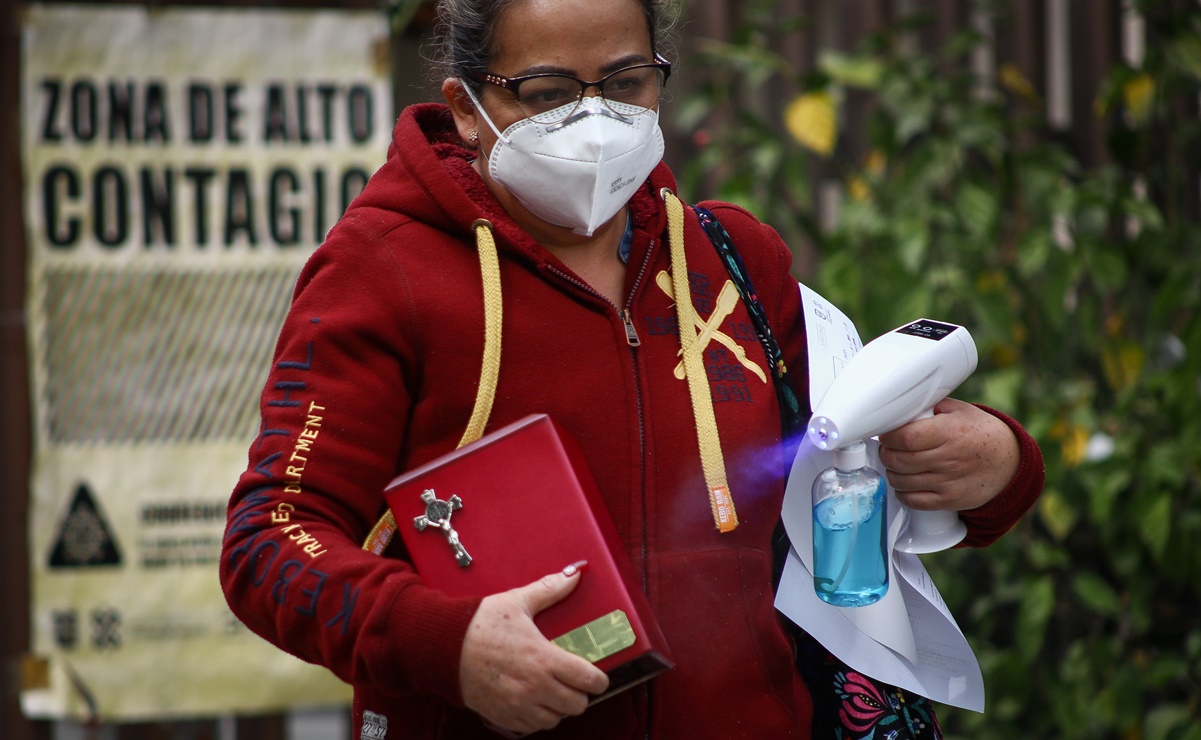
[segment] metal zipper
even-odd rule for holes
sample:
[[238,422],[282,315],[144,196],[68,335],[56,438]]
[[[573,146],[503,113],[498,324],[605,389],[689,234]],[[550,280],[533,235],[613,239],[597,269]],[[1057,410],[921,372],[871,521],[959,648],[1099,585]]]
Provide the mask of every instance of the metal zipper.
[[[647,541],[647,516],[648,502],[646,498],[647,483],[647,470],[645,450],[645,424],[642,395],[638,390],[636,395],[639,431],[639,450],[642,523],[641,543],[642,583],[644,593],[648,592],[649,584]],[[634,297],[648,270],[655,241],[652,237],[649,243],[639,272],[633,284],[627,303],[626,316],[632,316],[630,309]],[[651,688],[649,682],[644,682],[641,687],[644,702],[646,723],[644,736],[647,740],[651,739],[651,728],[653,720]],[[638,364],[635,357],[634,369],[636,388],[640,388],[640,374]],[[629,330],[633,330],[632,321],[628,324]]]
[[623,309],[619,313],[623,321],[626,334],[627,344],[632,347],[636,347],[640,346],[640,339],[633,324],[631,312],[627,309]]
[[[642,494],[642,527],[641,540],[642,582],[644,593],[649,589],[649,575],[647,571],[647,517],[646,484],[645,425],[642,397],[640,391],[636,394],[639,430],[640,487]],[[655,243],[653,237],[649,242],[641,265],[627,300],[625,315],[632,317],[631,309],[633,298],[646,275]],[[640,376],[637,362],[634,362],[635,384],[640,384]],[[632,319],[628,330],[633,330]]]

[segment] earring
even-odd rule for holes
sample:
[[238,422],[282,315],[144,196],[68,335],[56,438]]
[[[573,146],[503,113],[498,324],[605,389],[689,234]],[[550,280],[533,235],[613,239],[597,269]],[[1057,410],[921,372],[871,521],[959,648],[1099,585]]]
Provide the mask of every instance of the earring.
[[473,143],[477,143],[479,136],[477,131],[471,131],[468,136],[469,140]]

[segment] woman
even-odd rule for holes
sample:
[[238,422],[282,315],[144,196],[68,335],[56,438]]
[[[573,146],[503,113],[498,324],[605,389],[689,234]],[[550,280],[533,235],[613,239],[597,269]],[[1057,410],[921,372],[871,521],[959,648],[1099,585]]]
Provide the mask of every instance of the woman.
[[[771,535],[780,511],[786,467],[770,368],[743,301],[729,301],[729,274],[691,210],[685,212],[682,242],[692,306],[715,329],[701,335],[705,374],[739,524],[725,533],[715,526],[696,431],[699,417],[680,366],[680,349],[666,200],[676,184],[662,157],[656,110],[671,66],[659,56],[668,19],[661,0],[448,0],[440,3],[445,105],[417,105],[402,113],[387,160],[307,265],[298,283],[262,399],[263,425],[232,499],[220,575],[231,607],[251,629],[304,660],[324,665],[355,687],[354,727],[366,737],[489,737],[495,728],[565,737],[809,737],[815,704],[795,664],[793,634],[773,607]],[[594,666],[544,640],[532,615],[564,598],[586,574],[570,567],[525,587],[479,599],[451,598],[423,586],[395,543],[380,557],[359,547],[383,509],[382,490],[392,477],[454,449],[473,410],[485,327],[478,245],[496,242],[504,304],[503,356],[489,430],[536,412],[549,414],[580,443],[678,664],[650,682],[588,707],[588,695],[604,692],[608,678]],[[936,416],[885,435],[883,457],[899,495],[916,508],[960,509],[971,545],[986,545],[1012,526],[1041,490],[1042,460],[1030,436],[1001,414],[947,399]],[[797,396],[804,399],[805,331],[789,252],[774,232],[734,206],[707,203],[736,244],[780,344]]]

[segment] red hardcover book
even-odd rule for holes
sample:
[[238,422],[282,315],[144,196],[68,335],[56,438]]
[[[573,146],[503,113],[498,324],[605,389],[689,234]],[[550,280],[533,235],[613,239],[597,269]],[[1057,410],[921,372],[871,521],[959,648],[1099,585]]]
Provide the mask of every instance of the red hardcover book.
[[567,598],[536,615],[535,622],[547,638],[596,664],[611,678],[608,692],[592,699],[597,702],[674,667],[666,643],[578,446],[547,415],[532,415],[482,437],[477,441],[395,478],[384,492],[414,567],[427,585],[452,595],[489,595],[525,585],[580,559],[589,564],[577,587]]

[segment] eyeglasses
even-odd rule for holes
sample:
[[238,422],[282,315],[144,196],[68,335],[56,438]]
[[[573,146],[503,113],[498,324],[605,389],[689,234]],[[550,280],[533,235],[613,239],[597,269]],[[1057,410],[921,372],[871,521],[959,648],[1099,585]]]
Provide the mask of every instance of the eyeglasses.
[[627,117],[645,112],[658,103],[671,71],[671,64],[659,54],[655,54],[655,62],[627,67],[613,72],[597,81],[587,82],[569,75],[542,73],[510,78],[483,70],[475,70],[469,73],[474,80],[506,89],[514,95],[524,114],[538,123],[548,124],[557,123],[567,119],[575,112],[588,89],[595,87],[607,107],[616,114]]

